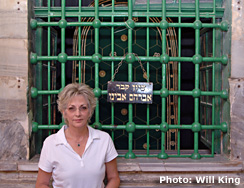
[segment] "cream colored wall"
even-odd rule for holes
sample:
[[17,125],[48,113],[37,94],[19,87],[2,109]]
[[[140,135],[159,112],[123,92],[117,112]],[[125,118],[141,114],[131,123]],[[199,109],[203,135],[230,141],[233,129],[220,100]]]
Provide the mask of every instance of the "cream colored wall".
[[[30,128],[31,116],[27,111],[27,101],[28,83],[30,79],[28,63],[29,59],[28,55],[29,47],[28,35],[31,35],[28,32],[28,7],[27,0],[5,0],[0,2],[0,88],[0,144],[0,159],[29,159],[29,140],[31,131]],[[244,114],[244,49],[244,9],[244,0],[232,0],[232,18],[231,57],[231,77],[229,80],[230,89],[231,137],[231,155],[233,159],[239,159],[243,160],[244,156]]]
[[1,104],[0,113],[0,159],[28,159],[29,153],[29,123],[27,111],[27,100],[28,78],[28,11],[27,0],[5,0],[0,2],[0,77],[0,106]]
[[244,161],[244,8],[244,0],[232,0],[232,26],[231,49],[231,76],[229,80],[230,88],[230,105],[231,125],[230,144],[231,155],[232,159]]

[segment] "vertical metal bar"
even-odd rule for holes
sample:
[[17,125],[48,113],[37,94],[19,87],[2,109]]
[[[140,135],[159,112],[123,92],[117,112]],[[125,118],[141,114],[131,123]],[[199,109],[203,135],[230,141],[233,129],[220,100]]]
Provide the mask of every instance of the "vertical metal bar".
[[[158,158],[168,158],[168,156],[165,152],[165,139],[166,133],[162,131],[161,134],[161,153],[158,154]],[[162,124],[166,122],[166,98],[164,97],[161,99],[162,103],[162,110],[161,115],[162,117],[161,122]],[[166,28],[162,29],[162,55],[166,54]],[[166,82],[166,65],[164,62],[162,65],[162,87],[163,89],[167,87]],[[162,21],[166,21],[166,0],[162,0]]]
[[[64,55],[65,51],[65,28],[61,28],[61,53],[63,53]],[[61,87],[64,88],[65,86],[65,63],[61,63]],[[66,0],[61,0],[61,19],[64,20],[65,20],[65,10]]]
[[[48,27],[48,32],[47,45],[48,43],[47,51],[47,55],[50,56],[51,54],[50,55],[51,49],[51,34],[50,27]],[[49,93],[48,98],[48,125],[51,125],[51,96]],[[50,61],[48,61],[48,91],[50,91],[51,87],[51,74],[50,65]],[[52,1],[48,0],[48,22],[52,21],[50,19],[50,12],[51,2]],[[51,130],[49,130],[49,135],[51,134]]]
[[[96,27],[95,30],[95,54],[99,54],[99,28]],[[99,87],[99,64],[97,61],[95,64],[95,88],[98,89]],[[95,20],[99,20],[99,0],[95,0]],[[99,123],[99,100],[97,100],[97,102],[95,112],[95,122],[98,123]]]
[[[111,56],[114,57],[114,26],[112,26],[111,29]],[[111,103],[111,124],[114,125],[114,103]],[[114,61],[112,61],[111,64],[111,78],[113,78],[114,72]],[[114,0],[112,0],[112,13],[114,13],[114,7],[115,5]],[[111,21],[113,24],[114,20],[114,14],[112,14]],[[112,136],[111,134],[113,141],[114,139],[114,129],[112,132]],[[112,81],[114,81],[113,79]]]
[[[81,56],[81,28],[79,25],[78,32],[78,55]],[[79,82],[80,84],[82,80],[81,79],[81,69],[82,71],[81,66],[81,60],[79,60],[79,69],[78,74]],[[79,0],[79,13],[81,13],[82,0]],[[78,18],[78,22],[81,22],[81,17],[79,14]]]
[[[36,111],[35,116],[35,121],[39,123],[37,124],[42,124],[43,120],[42,121],[43,113],[43,97],[42,95],[38,95],[36,99],[35,107]],[[35,41],[36,51],[37,55],[42,55],[42,45],[43,29],[42,27],[38,27],[36,30],[36,36]],[[37,64],[35,68],[36,77],[36,81],[35,85],[38,90],[42,90],[42,62],[37,62]],[[39,153],[40,153],[42,145],[42,135],[43,131],[42,130],[38,130],[36,137],[36,152]]]
[[[150,45],[149,41],[150,43],[149,39],[150,31],[148,26],[147,29],[146,40],[147,44],[146,42],[147,46],[146,48],[147,50],[147,57],[149,57],[150,52],[149,47],[150,49],[149,43]],[[151,131],[147,130],[147,156],[149,156],[150,155],[149,150],[150,146],[149,148],[150,144],[150,132]],[[148,103],[147,108],[147,125],[151,124],[150,123],[150,107]],[[150,0],[147,0],[147,23],[149,23],[149,14],[150,4]],[[148,83],[150,78],[149,75],[149,62],[147,62],[147,73]]]
[[[193,159],[197,159],[200,158],[200,153],[199,155],[198,148],[199,144],[198,142],[199,136],[199,132],[195,131],[197,132],[194,132],[194,152],[192,156]],[[196,28],[195,29],[195,55],[199,55],[200,53],[200,29]],[[199,123],[199,99],[200,98],[196,97],[194,99],[194,123]],[[197,62],[195,65],[195,89],[199,89],[199,74],[200,66]],[[199,0],[196,0],[195,3],[195,9],[196,21],[200,21],[200,17]]]
[[[133,134],[134,133],[130,132],[127,134],[129,135],[128,140],[129,138],[128,143],[129,147],[128,148],[128,152],[126,156],[126,158],[134,158],[135,156],[133,152],[132,151],[133,138]],[[133,43],[132,34],[132,29],[129,28],[128,31],[128,54],[132,53],[132,41]],[[128,63],[128,81],[131,82],[133,81],[133,68],[132,63]],[[129,123],[132,123],[133,121],[133,106],[132,104],[128,104],[128,113],[129,113],[128,117]],[[132,20],[132,0],[128,0],[128,20]]]
[[[217,29],[213,28],[212,40],[213,40],[212,52],[212,56],[215,57],[216,43],[216,30]],[[216,124],[215,123],[215,96],[212,96],[212,125]],[[216,90],[215,87],[215,67],[216,69],[215,63],[213,63],[212,70],[212,91],[214,92]],[[211,152],[212,156],[214,156],[215,148],[215,130],[213,130],[212,133],[212,145]],[[213,11],[214,15],[212,21],[213,19],[213,24],[215,24],[216,20],[215,13],[216,15],[216,0],[214,0],[213,3]]]
[[[38,95],[36,99],[35,107],[36,111],[35,116],[35,121],[39,123],[37,124],[42,124],[43,108],[43,99],[42,95]],[[43,29],[42,27],[38,27],[36,30],[36,34],[35,43],[36,51],[37,55],[42,55],[42,45]],[[36,81],[35,85],[38,90],[42,90],[42,62],[37,62],[37,64],[35,68],[36,77]],[[43,131],[42,130],[38,130],[35,141],[36,143],[36,152],[39,153],[41,152],[42,142],[42,135]],[[35,6],[38,7],[42,7],[43,5],[43,1],[41,0],[35,0]],[[41,21],[43,20],[39,20],[37,21]]]
[[[178,31],[178,57],[181,57],[181,29],[179,26]],[[182,90],[181,89],[181,62],[178,62],[178,91]],[[178,125],[180,125],[181,121],[181,115],[180,111],[181,113],[180,107],[181,109],[181,96],[178,96]],[[177,150],[177,154],[180,155],[180,130],[178,130],[178,135],[177,139],[178,138],[177,142],[178,142]],[[181,6],[182,8],[181,0],[179,0],[179,13],[181,13]],[[179,16],[178,19],[178,23],[181,23],[181,16]]]

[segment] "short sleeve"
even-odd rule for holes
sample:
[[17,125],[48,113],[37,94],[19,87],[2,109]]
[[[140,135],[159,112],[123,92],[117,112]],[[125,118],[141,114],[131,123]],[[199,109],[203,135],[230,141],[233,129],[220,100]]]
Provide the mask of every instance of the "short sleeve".
[[118,156],[118,154],[116,150],[113,142],[110,136],[108,134],[109,139],[108,140],[108,145],[106,155],[105,161],[106,163],[111,161]]
[[51,161],[50,156],[51,156],[50,153],[51,155],[50,151],[51,151],[50,147],[51,147],[47,140],[45,140],[43,144],[43,146],[40,157],[38,167],[44,171],[49,173],[52,172],[52,163],[49,161]]

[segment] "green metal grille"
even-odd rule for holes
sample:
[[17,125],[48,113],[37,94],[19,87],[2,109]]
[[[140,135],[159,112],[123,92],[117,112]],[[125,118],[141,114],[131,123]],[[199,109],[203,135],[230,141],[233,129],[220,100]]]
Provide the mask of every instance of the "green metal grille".
[[[139,59],[144,63],[150,82],[150,65],[160,63],[161,71],[161,88],[153,91],[154,98],[160,97],[160,113],[161,122],[158,124],[150,124],[150,112],[151,108],[148,104],[145,111],[146,119],[146,124],[137,124],[134,122],[133,109],[133,104],[128,104],[128,119],[126,124],[121,124],[115,125],[115,105],[111,104],[111,124],[104,124],[100,122],[100,103],[98,99],[96,108],[93,126],[100,129],[107,130],[111,130],[112,139],[117,130],[125,130],[128,134],[128,142],[127,153],[119,155],[126,158],[145,157],[157,157],[163,159],[170,157],[190,157],[193,159],[198,159],[202,157],[213,157],[215,152],[214,143],[214,130],[220,130],[227,133],[227,123],[223,122],[218,124],[215,123],[215,102],[216,98],[220,98],[224,99],[228,98],[228,93],[224,90],[217,90],[215,83],[215,64],[227,65],[228,57],[224,55],[217,57],[215,54],[216,50],[216,30],[228,31],[228,24],[226,21],[216,22],[217,17],[219,20],[223,15],[224,10],[221,6],[221,1],[214,0],[210,3],[206,3],[196,0],[195,4],[189,3],[180,0],[169,4],[164,0],[151,4],[149,0],[141,5],[137,1],[129,0],[124,4],[127,6],[116,6],[116,0],[111,0],[109,6],[106,4],[108,1],[95,0],[94,7],[86,7],[82,6],[82,0],[79,0],[77,6],[66,6],[66,0],[61,0],[61,7],[55,6],[54,1],[47,0],[47,5],[40,4],[36,4],[35,11],[35,19],[32,19],[30,23],[32,29],[36,31],[36,44],[42,43],[43,34],[37,35],[43,28],[47,28],[47,52],[46,56],[36,45],[36,53],[31,53],[30,62],[34,65],[38,71],[42,70],[43,63],[47,65],[47,81],[48,85],[47,89],[43,89],[42,84],[43,78],[39,76],[36,87],[31,87],[31,94],[32,98],[36,98],[36,103],[42,103],[42,96],[47,94],[48,98],[47,104],[48,108],[48,120],[46,124],[42,124],[42,118],[36,118],[33,124],[33,132],[38,132],[40,135],[40,130],[46,129],[49,130],[62,128],[63,123],[58,124],[52,123],[52,102],[51,97],[58,94],[62,88],[66,86],[66,62],[75,61],[80,69],[83,61],[88,61],[93,63],[94,84],[93,82],[95,97],[100,98],[107,95],[107,89],[100,86],[99,70],[101,61],[111,65],[111,78],[114,73],[115,67],[120,61],[124,59],[123,54],[115,56],[115,47],[114,43],[115,39],[115,28],[120,27],[127,31],[127,54],[125,58],[127,69],[127,78],[123,81],[135,82],[133,70],[138,64],[135,55],[137,49],[133,47],[133,31],[139,28],[146,28],[145,43],[146,55],[139,55]],[[194,122],[191,124],[181,124],[181,113],[179,109],[176,123],[171,124],[167,120],[167,97],[177,96],[177,101],[178,109],[181,107],[181,96],[189,96],[194,98]],[[150,147],[146,147],[146,154],[136,154],[133,150],[133,137],[136,130],[146,130],[146,145],[150,146],[150,130],[160,130],[161,147],[157,154],[151,152]],[[191,28],[195,30],[195,54],[191,57],[185,57],[181,56],[182,47],[181,44],[181,34],[183,28]],[[181,90],[181,65],[186,62],[192,62],[194,65],[194,89],[190,91]],[[81,55],[81,35],[82,27],[89,27],[93,28],[94,34],[94,52],[90,55]],[[67,55],[66,48],[66,31],[67,27],[78,27],[78,55]],[[194,134],[194,150],[192,154],[182,154],[180,144],[180,129],[192,130]],[[152,57],[150,49],[150,29],[155,29],[160,27],[160,35],[162,36],[161,49],[161,55]],[[178,35],[178,56],[174,56],[167,51],[167,28],[176,28]],[[167,67],[171,62],[177,62],[177,72],[178,81],[177,90],[171,90],[167,88]],[[204,131],[211,131],[212,136],[210,140],[211,154],[204,155],[199,153],[199,134]],[[101,40],[100,36],[105,27],[111,29],[111,55],[105,55],[100,53]],[[206,29],[211,30],[212,55],[201,53],[201,40],[200,31]],[[177,154],[168,154],[166,150],[166,135],[168,130],[177,130]],[[54,47],[51,43],[51,28],[58,27],[61,31],[61,50],[59,54],[51,53]],[[51,75],[52,62],[60,65],[61,73],[60,88],[51,87],[52,80]],[[207,123],[200,119],[200,100],[205,97],[207,101],[201,103],[212,111],[211,117],[211,121]],[[200,73],[200,70],[212,71],[211,73],[212,79],[207,78],[206,86],[200,86],[200,76],[204,77],[208,77],[209,74]],[[189,18],[194,19],[194,22],[186,23],[181,20],[185,18]],[[150,19],[155,17],[160,18],[160,22],[151,22]],[[178,23],[168,22],[168,17],[176,19]],[[80,71],[78,71],[78,81],[82,82],[82,76]],[[93,17],[92,21],[82,21],[82,18]],[[213,23],[205,23],[202,19],[211,19]],[[133,20],[138,16],[142,21],[137,22]],[[77,21],[69,21],[69,18],[77,18]],[[211,70],[208,69],[204,64],[211,65]],[[42,108],[42,106],[37,105],[36,108]],[[210,100],[212,105],[207,105]]]

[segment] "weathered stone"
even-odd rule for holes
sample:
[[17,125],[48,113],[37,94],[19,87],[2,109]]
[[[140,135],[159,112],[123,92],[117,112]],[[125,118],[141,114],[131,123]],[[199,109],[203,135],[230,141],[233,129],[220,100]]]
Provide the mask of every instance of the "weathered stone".
[[237,160],[243,160],[244,158],[244,112],[244,84],[244,80],[242,79],[229,79],[230,87],[230,109],[231,123],[230,136],[231,134],[230,140],[231,154],[231,158]]
[[243,78],[244,76],[244,65],[243,60],[244,42],[244,34],[243,29],[244,21],[243,17],[244,9],[242,8],[243,6],[243,1],[237,0],[232,0],[232,25],[231,52],[231,77],[234,78]]
[[14,120],[13,121],[9,120],[4,120],[6,121],[0,121],[0,141],[1,145],[0,150],[0,160],[7,160],[5,159],[12,160],[17,160],[26,159],[27,157],[27,153],[28,139],[26,134],[25,133],[24,129],[20,123]]

